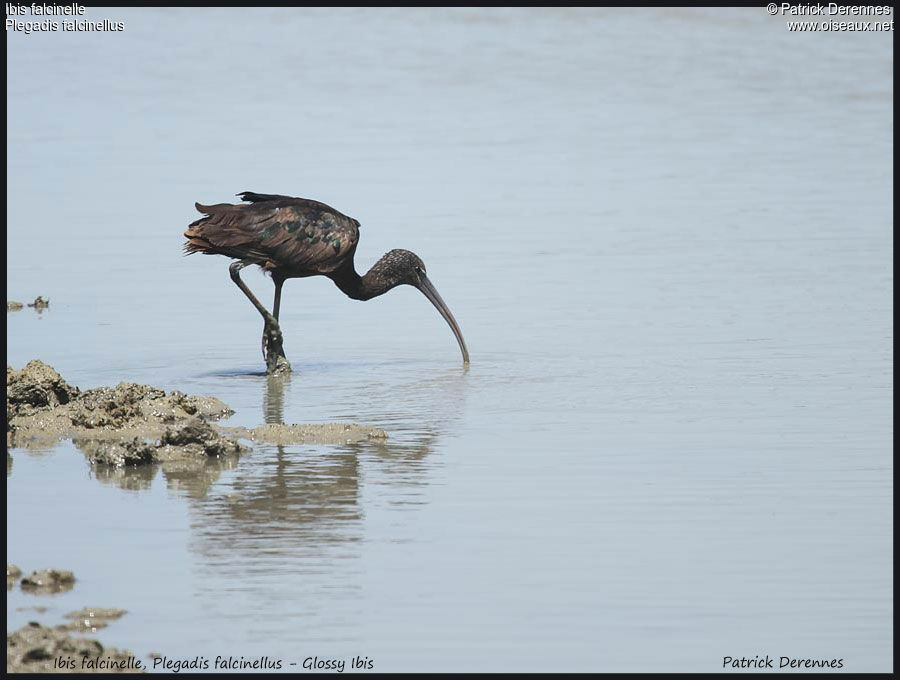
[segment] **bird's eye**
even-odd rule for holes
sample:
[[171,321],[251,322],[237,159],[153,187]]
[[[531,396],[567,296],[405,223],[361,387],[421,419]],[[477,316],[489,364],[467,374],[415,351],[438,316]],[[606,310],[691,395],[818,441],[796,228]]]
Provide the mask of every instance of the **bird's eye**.
[[416,266],[415,269],[416,272],[421,275],[425,273],[424,269],[422,267]]

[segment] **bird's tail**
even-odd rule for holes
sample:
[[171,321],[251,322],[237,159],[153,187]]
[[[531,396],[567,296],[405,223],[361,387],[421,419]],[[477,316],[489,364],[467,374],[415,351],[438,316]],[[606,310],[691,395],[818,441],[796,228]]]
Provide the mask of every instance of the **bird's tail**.
[[204,253],[209,253],[211,243],[203,236],[203,225],[208,219],[208,217],[204,217],[190,224],[184,233],[184,237],[188,239],[183,248],[186,255],[199,252]]

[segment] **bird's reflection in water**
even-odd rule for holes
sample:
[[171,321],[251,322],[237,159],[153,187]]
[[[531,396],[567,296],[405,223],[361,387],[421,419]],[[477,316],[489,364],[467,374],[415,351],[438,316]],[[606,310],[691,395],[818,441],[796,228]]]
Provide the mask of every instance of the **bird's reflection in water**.
[[[359,408],[353,413],[337,413],[335,419],[340,421],[375,423],[389,431],[389,439],[339,445],[259,445],[242,460],[226,494],[200,499],[202,505],[221,504],[214,513],[204,513],[196,528],[204,534],[227,534],[230,540],[240,540],[241,533],[255,541],[270,527],[279,532],[289,528],[298,535],[319,537],[330,543],[358,539],[351,525],[363,515],[358,505],[360,490],[360,469],[363,465],[380,486],[393,486],[401,503],[409,500],[410,488],[426,486],[429,467],[428,458],[449,422],[457,417],[463,399],[464,377],[458,370],[427,382],[400,386],[372,384],[360,385],[359,391],[369,396],[359,399]],[[263,417],[266,423],[283,423],[285,395],[290,393],[290,376],[265,378],[262,400]],[[413,424],[416,414],[428,413],[430,422]],[[392,410],[384,411],[383,405],[391,402]],[[398,392],[404,396],[399,400],[395,397]]]
[[[333,541],[346,538],[341,527],[349,520],[357,520],[360,515],[357,505],[359,466],[356,452],[344,446],[288,445],[262,445],[254,453],[255,464],[245,465],[233,482],[223,513],[228,521],[219,528],[229,533],[246,531],[256,540],[262,527],[270,528],[277,533],[289,528],[298,536],[327,538],[334,532]],[[271,424],[284,424],[284,396],[290,385],[290,374],[282,376],[266,376],[262,404],[264,423]]]
[[281,376],[266,375],[266,388],[263,397],[263,415],[265,423],[284,424],[284,396],[285,390],[290,386],[290,372]]
[[[432,453],[439,447],[441,438],[453,429],[453,423],[459,419],[464,404],[466,381],[466,371],[452,370],[423,381],[413,377],[401,385],[366,385],[365,392],[376,396],[365,401],[357,417],[363,422],[376,422],[390,432],[390,438],[371,447],[375,464],[367,478],[370,483],[384,490],[383,495],[390,506],[419,505],[427,502],[426,489],[431,475],[442,463],[440,457],[436,460]],[[391,411],[383,410],[385,404],[391,404]]]
[[[363,479],[366,486],[365,499],[398,510],[412,510],[425,502],[427,485],[433,466],[428,460],[443,433],[461,410],[465,376],[458,371],[430,382],[400,386],[371,384],[357,386],[359,410],[335,414],[334,420],[377,424],[390,432],[388,440],[339,445],[260,445],[244,457],[226,489],[192,501],[192,550],[204,564],[204,573],[216,576],[201,585],[203,603],[226,617],[236,615],[220,598],[222,583],[239,582],[241,591],[253,596],[255,605],[283,612],[286,596],[294,608],[292,616],[315,616],[319,627],[331,621],[342,631],[335,617],[353,617],[354,600],[361,588],[359,558],[363,539],[372,523],[365,521]],[[283,422],[285,396],[290,394],[290,383],[281,378],[266,378],[262,403],[266,423]],[[427,424],[412,425],[424,412],[430,416]],[[390,398],[399,391],[407,394],[402,399]],[[391,404],[391,411],[383,411],[384,404]]]

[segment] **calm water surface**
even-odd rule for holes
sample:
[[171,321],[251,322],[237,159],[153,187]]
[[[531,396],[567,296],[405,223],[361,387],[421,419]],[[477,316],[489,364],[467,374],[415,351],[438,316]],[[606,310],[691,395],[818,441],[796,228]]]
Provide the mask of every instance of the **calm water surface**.
[[[385,445],[256,447],[236,464],[211,466],[204,475],[94,471],[70,441],[43,451],[14,450],[8,482],[8,558],[27,571],[47,565],[75,570],[76,589],[50,598],[8,593],[7,627],[36,618],[51,625],[83,605],[124,607],[129,614],[97,635],[107,645],[177,658],[266,655],[282,659],[370,657],[378,670],[716,671],[726,656],[842,657],[845,670],[892,670],[893,138],[892,33],[792,33],[762,10],[89,9],[87,18],[125,21],[124,33],[8,35],[8,299],[50,298],[48,311],[9,313],[7,363],[17,368],[38,357],[81,388],[132,381],[220,397],[237,411],[227,424],[353,421],[381,426],[391,434]],[[182,230],[195,217],[193,202],[225,202],[242,189],[315,197],[361,220],[360,270],[394,246],[417,251],[466,336],[473,363],[464,371],[452,333],[421,294],[405,287],[364,305],[347,299],[325,278],[287,282],[281,311],[286,350],[297,372],[283,385],[261,377],[260,317],[228,279],[225,258],[181,257]],[[244,279],[269,303],[273,287],[249,269]]]

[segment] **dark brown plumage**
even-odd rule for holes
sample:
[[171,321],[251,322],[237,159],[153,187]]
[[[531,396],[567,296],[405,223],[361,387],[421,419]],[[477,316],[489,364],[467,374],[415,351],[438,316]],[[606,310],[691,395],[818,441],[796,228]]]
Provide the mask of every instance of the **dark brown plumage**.
[[305,199],[244,192],[238,196],[249,203],[208,205],[195,204],[198,211],[206,215],[189,226],[185,234],[188,240],[184,251],[222,254],[258,265],[267,271],[279,273],[285,278],[331,273],[353,254],[359,238],[359,222],[322,203]]
[[[356,272],[353,260],[359,237],[359,222],[321,202],[286,196],[243,192],[237,195],[246,203],[240,204],[194,205],[205,216],[190,224],[183,235],[188,239],[184,247],[185,252],[224,255],[237,260],[230,268],[232,278],[264,317],[263,351],[269,372],[290,369],[283,352],[281,332],[277,322],[280,305],[281,287],[286,279],[321,275],[328,276],[350,298],[367,301],[403,284],[419,288],[447,320],[459,343],[464,361],[468,363],[468,353],[460,331],[451,313],[425,274],[425,265],[419,257],[407,250],[393,250],[387,253],[362,277]],[[256,264],[271,274],[276,287],[273,313],[269,313],[240,279],[240,268]]]

